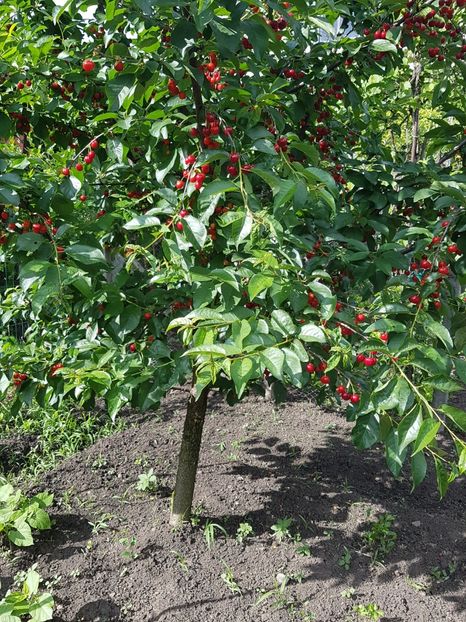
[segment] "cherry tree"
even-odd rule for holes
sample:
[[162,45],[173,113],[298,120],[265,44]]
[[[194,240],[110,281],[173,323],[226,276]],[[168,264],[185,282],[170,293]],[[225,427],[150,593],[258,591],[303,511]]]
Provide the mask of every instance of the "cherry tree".
[[[276,400],[284,400],[288,386],[311,390],[320,402],[333,400],[353,423],[352,438],[357,448],[382,447],[394,477],[409,467],[415,487],[425,478],[428,460],[433,463],[441,496],[466,466],[466,413],[437,396],[465,389],[466,316],[464,288],[466,269],[465,159],[466,3],[462,0],[339,3],[220,0],[65,0],[6,0],[0,7],[0,256],[9,270],[18,270],[18,283],[1,294],[0,389],[12,414],[33,402],[58,408],[69,398],[88,408],[103,398],[113,418],[124,405],[153,410],[172,387],[191,381],[170,522],[177,526],[189,517],[209,391],[217,387],[231,404],[251,391],[271,392]],[[10,337],[7,326],[21,319],[29,325],[23,340]]]

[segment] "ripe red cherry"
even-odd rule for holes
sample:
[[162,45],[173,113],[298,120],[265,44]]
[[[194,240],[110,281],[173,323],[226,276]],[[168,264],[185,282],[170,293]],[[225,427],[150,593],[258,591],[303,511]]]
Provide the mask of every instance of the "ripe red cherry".
[[20,90],[24,89],[24,85],[25,86],[23,82],[21,81],[20,80],[17,84],[17,89]]
[[87,154],[84,158],[84,162],[87,164],[91,164],[94,158]]
[[354,404],[358,404],[360,401],[360,396],[357,394],[352,394],[350,398],[351,403]]
[[408,299],[410,303],[418,305],[420,304],[422,300],[420,296],[416,294],[412,294]]
[[87,72],[91,72],[95,67],[95,63],[91,59],[87,59],[83,61],[82,66],[83,71]]
[[25,84],[28,88],[29,87],[32,85],[32,81],[30,79],[26,79],[28,80],[25,80]]
[[439,309],[443,306],[442,305],[441,301],[437,300],[435,300],[433,304],[436,309]]
[[441,242],[441,237],[439,236],[434,236],[431,241],[431,244],[434,245],[435,245]]
[[373,366],[377,364],[377,359],[374,357],[365,357],[364,361],[364,365],[367,367]]
[[341,395],[346,392],[346,388],[342,385],[340,385],[336,388],[336,392]]
[[84,168],[82,163],[77,163],[75,167],[77,171],[81,172],[82,170],[83,172],[83,168]]
[[39,234],[41,231],[41,225],[38,223],[34,223],[32,226],[32,231],[35,233]]
[[118,72],[120,72],[124,70],[124,65],[123,61],[119,60],[117,61],[116,61],[114,65],[114,69]]
[[389,334],[386,332],[384,332],[380,334],[380,339],[385,342],[388,342],[389,340]]
[[83,194],[81,194],[79,198],[81,202],[85,202],[87,199],[87,195]]
[[145,312],[143,316],[146,321],[149,321],[152,317],[152,313],[148,312]]
[[324,375],[320,378],[320,382],[325,385],[331,384],[330,383],[330,377],[326,375]]
[[180,91],[178,94],[178,97],[183,100],[186,99],[187,96],[185,92],[184,91]]
[[360,363],[364,362],[366,357],[365,356],[365,355],[361,353],[356,356],[356,359],[359,364]]
[[234,152],[230,154],[230,162],[233,164],[235,164],[239,162],[240,158],[240,154],[236,152]]
[[314,373],[315,371],[315,365],[312,363],[308,363],[306,366],[306,370],[310,373]]
[[426,259],[422,259],[420,263],[420,265],[421,269],[426,270],[427,270],[431,269],[432,265],[430,261]]
[[93,139],[90,143],[90,146],[91,150],[97,150],[99,147],[99,143],[97,139]]
[[136,352],[137,348],[137,347],[136,343],[132,342],[134,343],[129,344],[129,351],[133,353]]
[[452,244],[447,247],[447,251],[452,254],[458,254],[461,252],[456,243]]
[[183,223],[182,223],[178,221],[175,226],[177,230],[181,232],[182,230],[183,232]]
[[70,169],[68,167],[64,167],[61,172],[63,176],[69,176],[70,174]]
[[185,217],[189,215],[189,214],[188,210],[184,209],[181,209],[179,213],[180,217],[184,218]]
[[350,400],[351,396],[351,394],[347,393],[346,390],[345,391],[341,396],[343,400],[348,401]]
[[185,184],[186,183],[182,180],[178,180],[175,185],[176,189],[178,189],[179,190],[184,188]]
[[360,313],[355,316],[355,321],[358,323],[367,321],[366,320],[366,316],[364,314]]
[[192,154],[190,155],[189,155],[185,158],[185,162],[186,166],[190,166],[194,164],[196,161],[196,156]]

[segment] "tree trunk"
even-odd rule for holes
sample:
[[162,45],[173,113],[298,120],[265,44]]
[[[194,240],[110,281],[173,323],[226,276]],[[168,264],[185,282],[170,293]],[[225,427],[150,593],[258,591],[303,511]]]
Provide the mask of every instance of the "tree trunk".
[[[410,154],[410,162],[417,162],[419,154],[419,104],[416,100],[416,106],[412,113],[412,138]],[[412,96],[417,100],[420,94],[420,81],[422,66],[420,63],[416,62],[413,67],[412,78],[411,80]]]
[[201,442],[203,428],[207,406],[208,388],[204,388],[197,401],[192,393],[188,400],[187,409],[178,463],[176,482],[172,500],[170,523],[173,527],[179,527],[190,518]]

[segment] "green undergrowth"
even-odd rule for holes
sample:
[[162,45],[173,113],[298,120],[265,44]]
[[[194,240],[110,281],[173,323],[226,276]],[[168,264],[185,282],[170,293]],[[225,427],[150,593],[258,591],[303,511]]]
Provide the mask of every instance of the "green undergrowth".
[[[14,473],[21,478],[31,478],[56,467],[60,461],[95,443],[98,439],[112,435],[126,426],[125,420],[119,417],[114,423],[105,412],[100,411],[86,412],[66,403],[58,410],[40,407],[36,404],[23,408],[14,416],[10,413],[7,404],[0,407],[0,438],[17,437],[25,437],[24,451],[15,452],[7,447],[2,451],[9,451],[8,461],[1,454],[2,449],[0,446],[0,473],[7,475]],[[21,441],[18,446],[23,447]]]

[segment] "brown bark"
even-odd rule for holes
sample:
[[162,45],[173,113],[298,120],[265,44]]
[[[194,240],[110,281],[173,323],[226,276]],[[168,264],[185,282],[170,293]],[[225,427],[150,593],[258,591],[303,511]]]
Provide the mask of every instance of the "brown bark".
[[176,482],[172,500],[170,523],[173,527],[179,527],[190,518],[202,436],[203,428],[207,406],[208,388],[204,388],[197,401],[192,393],[188,400],[178,464]]

